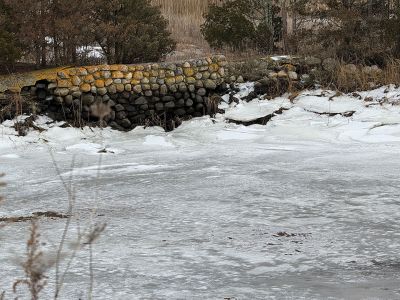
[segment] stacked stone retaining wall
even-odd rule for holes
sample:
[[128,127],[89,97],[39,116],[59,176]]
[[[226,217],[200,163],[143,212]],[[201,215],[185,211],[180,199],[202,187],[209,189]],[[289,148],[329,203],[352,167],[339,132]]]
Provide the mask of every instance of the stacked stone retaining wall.
[[[321,84],[321,80],[334,74],[339,62],[330,58],[322,60],[315,57],[274,56],[249,60],[227,62],[224,56],[216,56],[207,58],[176,63],[125,65],[106,65],[52,69],[0,77],[0,121],[5,118],[11,118],[17,114],[24,113],[45,114],[56,120],[64,120],[77,126],[100,121],[102,126],[109,126],[122,130],[129,130],[138,125],[158,125],[171,130],[183,119],[201,116],[207,114],[214,115],[218,110],[218,102],[222,100],[218,95],[225,93],[229,83],[230,87],[230,101],[235,101],[234,96],[237,91],[235,84],[247,81],[255,81],[254,90],[245,99],[249,101],[261,96],[267,99],[281,95],[287,92],[294,92]],[[377,66],[359,67],[351,64],[340,67],[352,78],[356,78],[361,74],[374,78],[382,71]],[[22,99],[18,98],[21,91]]]
[[7,83],[0,86],[8,86],[8,90],[0,90],[0,99],[7,100],[8,95],[12,95],[20,89],[24,97],[31,96],[34,107],[28,107],[36,113],[46,114],[54,119],[79,122],[84,121],[92,122],[101,119],[107,125],[120,129],[128,130],[146,122],[161,123],[170,120],[200,116],[206,114],[210,96],[220,90],[225,88],[225,67],[227,63],[224,56],[216,56],[207,58],[176,63],[145,64],[133,65],[105,65],[58,69],[55,76],[48,74],[42,77],[32,85],[23,86],[16,80],[17,84]]

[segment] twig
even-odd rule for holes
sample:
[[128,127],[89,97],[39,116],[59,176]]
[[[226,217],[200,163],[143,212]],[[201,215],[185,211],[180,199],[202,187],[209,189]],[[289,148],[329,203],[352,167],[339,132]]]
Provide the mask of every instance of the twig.
[[[93,265],[93,247],[92,245],[93,241],[92,240],[89,244],[89,271],[90,281],[88,295],[88,299],[91,300],[93,295],[94,278]],[[103,156],[104,155],[100,154],[99,159],[96,180],[95,202],[96,203],[98,203],[99,195],[99,181],[101,173],[101,168]],[[92,211],[91,220],[91,228],[93,228],[93,217],[97,210],[97,208],[96,208]],[[101,230],[103,231],[105,227]]]
[[43,262],[43,254],[40,250],[40,235],[39,231],[38,226],[35,220],[32,220],[30,231],[30,237],[27,243],[27,260],[23,264],[23,269],[25,273],[25,279],[20,279],[14,282],[13,287],[13,292],[17,294],[17,289],[19,285],[25,285],[28,287],[32,300],[38,300],[40,292],[41,292],[47,283],[45,273],[47,267]]
[[57,252],[56,261],[56,285],[54,299],[57,299],[61,291],[62,283],[60,283],[59,270],[62,252],[68,232],[70,226],[73,210],[75,199],[75,193],[73,193],[72,188],[73,171],[75,163],[75,158],[72,159],[71,167],[72,171],[70,174],[69,183],[69,187],[64,180],[62,176],[59,168],[55,160],[53,153],[50,150],[50,154],[58,176],[63,184],[64,187],[68,195],[68,213],[69,217],[66,222],[61,239]]

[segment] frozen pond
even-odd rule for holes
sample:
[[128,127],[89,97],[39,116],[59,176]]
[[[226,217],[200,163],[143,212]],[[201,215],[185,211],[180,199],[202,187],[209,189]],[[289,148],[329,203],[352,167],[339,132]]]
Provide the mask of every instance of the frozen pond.
[[[0,216],[19,216],[38,211],[67,212],[67,196],[57,175],[49,151],[53,153],[64,178],[71,178],[76,192],[76,205],[69,239],[73,240],[79,219],[82,227],[90,221],[107,224],[107,229],[94,246],[94,299],[400,299],[400,191],[399,187],[400,151],[400,127],[393,122],[388,126],[376,126],[376,120],[361,120],[317,115],[295,107],[274,119],[267,126],[256,125],[248,127],[202,118],[187,122],[171,134],[156,128],[138,129],[127,134],[109,130],[99,131],[53,128],[43,134],[33,133],[24,138],[10,137],[6,127],[0,141],[0,170],[5,172],[8,185],[4,191],[7,200],[1,208]],[[15,223],[0,230],[0,287],[6,290],[10,299],[13,280],[23,276],[17,258],[24,253],[29,223]],[[67,276],[61,299],[86,298],[89,282],[88,251],[81,251]],[[44,248],[53,253],[62,233],[65,220],[42,219],[40,223]],[[43,293],[43,299],[51,298],[54,280],[51,272],[49,282]],[[102,154],[99,172],[99,150],[105,147],[114,153]]]

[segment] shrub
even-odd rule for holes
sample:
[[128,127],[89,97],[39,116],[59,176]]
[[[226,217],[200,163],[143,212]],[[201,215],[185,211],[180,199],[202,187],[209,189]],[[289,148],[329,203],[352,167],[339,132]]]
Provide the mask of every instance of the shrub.
[[273,48],[275,40],[279,38],[282,25],[281,19],[277,16],[279,9],[268,1],[264,3],[258,0],[235,0],[226,2],[221,6],[215,4],[211,5],[209,11],[205,16],[205,22],[201,27],[201,32],[211,47],[218,48],[228,47],[237,50],[242,50],[250,48],[256,48],[263,52],[270,52]]
[[388,44],[393,45],[391,50],[393,55],[398,58],[400,58],[400,4],[399,2],[399,7],[394,12],[390,18],[382,21],[382,26],[387,45]]
[[12,31],[11,18],[8,10],[4,3],[0,0],[0,67],[7,69],[10,71],[13,69],[15,62],[22,56],[21,50],[19,44],[16,40],[14,33]]
[[21,58],[21,50],[16,43],[12,34],[6,31],[2,30],[0,30],[0,67],[7,69],[11,72],[13,69],[16,61],[20,58]]
[[400,50],[400,39],[399,18],[391,13],[392,7],[385,1],[379,1],[375,0],[367,1],[348,1],[340,0],[336,1],[326,0],[313,1],[301,0],[295,3],[293,8],[297,15],[296,24],[297,31],[295,37],[297,49],[300,54],[306,54],[335,57],[348,63],[375,64],[384,65],[386,57],[398,48]]
[[94,13],[96,20],[94,24],[95,39],[100,45],[106,55],[108,63],[132,63],[150,61],[156,61],[168,54],[175,48],[175,42],[170,38],[170,34],[167,30],[168,23],[161,14],[159,7],[152,6],[149,0],[120,0],[114,1],[104,0],[100,0],[97,4]]

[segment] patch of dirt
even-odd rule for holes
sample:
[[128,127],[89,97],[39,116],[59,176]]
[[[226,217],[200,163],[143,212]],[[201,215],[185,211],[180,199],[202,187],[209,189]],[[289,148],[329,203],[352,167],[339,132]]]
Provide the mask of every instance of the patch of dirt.
[[312,235],[310,234],[312,233],[292,233],[282,232],[278,232],[274,234],[273,233],[273,237],[302,237],[306,238]]
[[37,212],[31,213],[33,214],[29,216],[25,216],[5,217],[0,217],[0,222],[5,223],[14,223],[25,222],[29,221],[43,218],[56,219],[62,219],[69,218],[70,216],[56,212],[52,211],[47,211],[43,212]]
[[104,148],[104,149],[99,150],[98,153],[105,153],[103,154],[109,153],[113,154],[116,153],[110,150],[108,150]]

